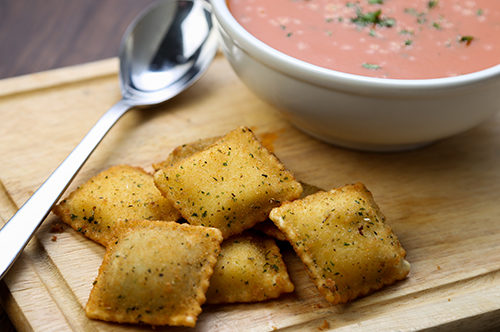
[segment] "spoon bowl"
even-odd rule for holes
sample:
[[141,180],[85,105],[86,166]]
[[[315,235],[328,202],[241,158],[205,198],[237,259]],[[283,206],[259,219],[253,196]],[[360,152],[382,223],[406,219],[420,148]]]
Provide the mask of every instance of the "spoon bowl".
[[211,62],[217,50],[217,41],[212,24],[211,14],[207,2],[200,0],[196,1],[188,0],[162,1],[155,3],[138,16],[130,25],[125,33],[121,43],[119,55],[120,61],[120,85],[122,94],[124,98],[136,104],[143,105],[150,105],[160,103],[173,97],[195,82],[206,69]]
[[120,83],[122,98],[103,115],[78,145],[7,223],[0,230],[0,280],[5,275],[69,184],[99,143],[123,114],[133,107],[154,105],[168,100],[181,92],[191,85],[206,71],[217,50],[217,41],[213,31],[209,4],[204,0],[161,0],[149,7],[132,22],[123,37],[120,49]]

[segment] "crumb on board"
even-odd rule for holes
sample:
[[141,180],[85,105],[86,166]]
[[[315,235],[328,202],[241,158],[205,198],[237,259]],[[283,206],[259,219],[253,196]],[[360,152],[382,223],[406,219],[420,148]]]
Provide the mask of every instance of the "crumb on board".
[[329,329],[330,326],[327,320],[324,320],[321,326],[318,327],[318,330],[322,331],[328,329]]
[[57,236],[53,235],[51,238],[51,241],[56,242],[57,240]]
[[437,267],[437,270],[441,270],[441,269],[440,265],[437,265],[436,269]]
[[278,137],[278,135],[277,133],[267,132],[260,135],[259,134],[259,139],[260,139],[262,144],[271,152],[274,152],[274,143]]
[[64,224],[62,222],[58,221],[53,223],[52,224],[50,228],[50,232],[53,233],[62,233],[64,230]]

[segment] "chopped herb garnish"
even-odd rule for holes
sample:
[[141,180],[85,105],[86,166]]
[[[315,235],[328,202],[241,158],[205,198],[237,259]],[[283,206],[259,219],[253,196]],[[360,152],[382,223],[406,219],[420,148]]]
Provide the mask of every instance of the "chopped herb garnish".
[[480,7],[476,12],[477,17],[478,16],[482,16],[483,15],[483,11]]
[[474,39],[474,37],[469,35],[465,36],[461,36],[459,39],[459,42],[464,43],[466,43],[466,46],[469,46]]
[[405,8],[404,11],[405,13],[415,16],[417,16],[422,15],[420,14],[415,10],[417,9],[411,8]]
[[422,12],[418,12],[416,9],[412,8],[405,8],[404,11],[405,13],[416,17],[419,24],[424,24],[426,21],[427,23],[426,13]]
[[371,4],[383,4],[384,2],[384,0],[368,0],[368,3]]
[[427,7],[430,9],[431,9],[437,6],[438,4],[438,0],[432,0],[428,1]]
[[377,70],[381,68],[381,66],[376,64],[364,63],[363,62],[362,66],[367,69],[373,70]]
[[409,46],[412,45],[413,41],[411,40],[406,40],[405,42],[405,46]]
[[414,33],[415,32],[405,29],[402,30],[398,33],[403,34],[413,35]]
[[357,12],[357,16],[351,19],[352,22],[361,26],[366,26],[371,24],[373,25],[377,25],[385,27],[391,27],[395,25],[395,20],[392,18],[381,18],[382,11],[378,10],[373,12],[369,12],[363,13],[359,7],[356,11]]

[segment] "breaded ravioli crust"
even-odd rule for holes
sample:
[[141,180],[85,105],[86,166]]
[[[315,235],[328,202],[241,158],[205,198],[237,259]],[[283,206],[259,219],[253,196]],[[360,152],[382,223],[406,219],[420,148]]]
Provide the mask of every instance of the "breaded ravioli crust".
[[257,302],[279,297],[283,293],[293,292],[294,286],[289,278],[287,270],[278,248],[273,239],[261,237],[249,231],[239,235],[234,236],[224,241],[212,276],[207,294],[207,303]]
[[201,309],[217,257],[222,239],[221,233],[217,229],[170,222],[152,221],[132,221],[120,226],[116,237],[108,247],[85,309],[87,316],[91,318],[122,323],[144,323],[153,325],[194,326]]
[[[175,148],[167,157],[163,162],[153,164],[153,169],[158,170],[171,166],[183,159],[184,159],[196,153],[206,149],[222,137],[210,137],[197,140],[189,143],[183,144]],[[273,222],[268,219],[264,221],[256,224],[253,228],[280,241],[286,241],[286,239],[282,232],[275,226]],[[301,197],[317,192],[320,188],[301,182],[303,189]],[[261,142],[264,146],[266,145],[262,142]]]
[[175,148],[167,157],[164,161],[152,165],[155,171],[164,168],[171,166],[179,161],[188,157],[192,155],[197,152],[204,150],[221,138],[222,137],[211,137],[197,140],[193,142],[181,145]]
[[180,218],[180,214],[167,199],[163,197],[154,184],[152,175],[139,168],[126,165],[117,165],[104,171],[92,178],[73,192],[58,205],[54,209],[54,213],[74,229],[89,238],[105,246],[112,237],[117,225],[123,221],[148,219],[149,220],[158,220],[175,221]]
[[[286,241],[286,237],[275,225],[269,218],[263,222],[256,224],[253,229],[257,230],[277,240],[282,241]],[[302,198],[322,190],[318,187],[302,182],[300,182],[302,186],[303,190],[301,197]]]
[[[158,163],[154,163],[152,166],[155,171],[159,170],[159,169],[168,167],[187,157],[188,157],[197,152],[204,150],[217,141],[222,137],[220,135],[215,137],[211,137],[199,139],[190,143],[186,143],[176,147],[167,157],[164,161]],[[270,151],[272,151],[271,146],[266,145],[265,142],[260,142]]]
[[370,193],[363,184],[357,183],[326,192],[320,192],[290,203],[286,203],[270,212],[270,218],[285,235],[305,265],[311,278],[322,295],[333,304],[344,303],[405,278],[409,271],[409,264],[404,258],[406,253],[390,227],[384,223],[384,217]]
[[172,166],[161,169],[154,174],[155,183],[160,191],[172,202],[190,224],[214,227],[219,228],[225,238],[243,231],[266,219],[271,209],[286,201],[298,198],[302,192],[302,188],[289,171],[285,169],[284,165],[258,141],[249,128],[242,127],[234,130],[204,150],[181,160]]

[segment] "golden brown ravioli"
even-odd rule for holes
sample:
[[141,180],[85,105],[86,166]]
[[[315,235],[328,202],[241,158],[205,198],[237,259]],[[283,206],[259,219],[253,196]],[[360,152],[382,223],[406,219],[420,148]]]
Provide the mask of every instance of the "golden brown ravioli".
[[406,253],[390,227],[384,223],[384,218],[371,194],[361,183],[349,185],[326,192],[320,192],[273,209],[270,214],[270,218],[285,235],[306,266],[310,276],[322,295],[331,303],[343,303],[405,278],[409,271],[410,264],[404,259]]
[[257,302],[279,297],[283,293],[294,291],[294,286],[290,280],[279,250],[273,239],[267,238],[250,233],[244,233],[230,238],[224,241],[212,276],[207,294],[207,303]]
[[155,171],[164,168],[171,166],[177,162],[190,156],[197,152],[204,150],[222,137],[212,137],[208,138],[200,139],[199,140],[176,147],[167,157],[166,160],[152,165]]
[[[280,241],[286,241],[286,237],[275,225],[269,218],[263,222],[256,224],[253,229],[257,230]],[[302,186],[303,190],[301,197],[302,198],[322,190],[318,187],[302,182],[300,182]]]
[[120,226],[116,237],[107,248],[105,256],[85,309],[87,316],[91,318],[122,323],[144,323],[153,325],[194,326],[201,309],[217,257],[222,239],[221,233],[217,229],[170,222],[152,221],[130,221],[127,226]]
[[[167,157],[164,161],[157,163],[152,165],[154,170],[156,171],[162,168],[165,168],[171,166],[181,160],[185,158],[190,156],[195,153],[204,150],[221,138],[221,136],[217,136],[215,137],[211,137],[199,139],[195,141],[189,143],[183,144],[175,148]],[[262,140],[261,143],[270,151],[272,151],[270,144],[266,145]]]
[[[167,156],[166,160],[159,163],[153,164],[153,167],[156,171],[173,165],[177,162],[190,156],[196,153],[204,150],[221,138],[220,136],[216,137],[204,138],[189,143],[183,144],[177,147]],[[280,241],[286,241],[286,239],[282,232],[275,226],[273,222],[268,219],[264,221],[256,224],[253,228]],[[301,182],[303,189],[302,198],[319,190],[321,190],[317,187]],[[266,145],[262,142],[261,142],[264,146]],[[265,147],[269,150],[269,147]]]
[[139,168],[126,165],[120,165],[109,168],[91,179],[74,191],[58,205],[54,209],[54,213],[73,228],[87,237],[105,246],[112,237],[117,224],[124,221],[141,219],[175,221],[180,218],[180,214],[167,199],[163,197],[154,184],[152,175]]
[[285,168],[274,155],[264,148],[247,127],[242,127],[232,131],[206,149],[181,160],[172,166],[158,170],[154,175],[155,183],[159,189],[174,205],[188,222],[192,224],[219,228],[225,238],[241,232],[266,219],[271,209],[281,204],[281,202],[298,198],[302,191],[302,187]]

